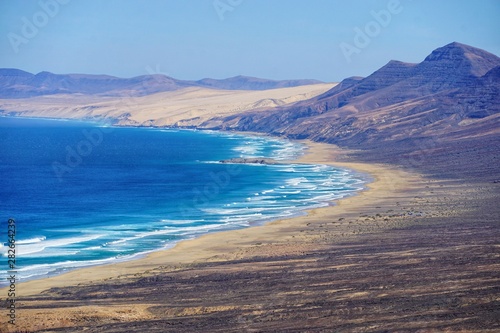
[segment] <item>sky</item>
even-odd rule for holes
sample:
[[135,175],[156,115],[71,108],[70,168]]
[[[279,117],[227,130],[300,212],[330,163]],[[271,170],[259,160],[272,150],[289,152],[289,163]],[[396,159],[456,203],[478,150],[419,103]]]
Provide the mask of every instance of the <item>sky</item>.
[[71,73],[104,74],[126,77],[157,73],[180,79],[224,78],[242,75],[273,79],[315,79],[327,82],[336,82],[351,76],[367,76],[392,59],[408,62],[420,62],[435,49],[455,41],[484,49],[500,56],[500,0],[351,0],[347,1],[327,0],[51,0],[0,0],[0,68],[17,68],[33,73],[45,71],[61,74]]

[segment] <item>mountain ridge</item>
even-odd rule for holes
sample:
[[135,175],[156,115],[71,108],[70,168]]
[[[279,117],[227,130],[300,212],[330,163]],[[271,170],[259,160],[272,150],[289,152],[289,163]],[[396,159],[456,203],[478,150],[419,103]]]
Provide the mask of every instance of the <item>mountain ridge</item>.
[[45,71],[34,74],[19,69],[9,68],[0,68],[0,98],[24,98],[37,96],[61,94],[82,94],[106,96],[143,96],[166,91],[173,91],[189,87],[197,87],[227,90],[264,90],[324,83],[317,80],[272,80],[250,77],[241,75],[225,79],[213,79],[207,78],[196,81],[176,79],[162,74],[143,75],[130,78],[123,78],[107,75],[77,74],[56,74]]
[[[393,60],[365,78],[348,78],[330,90],[316,97],[285,107],[278,107],[266,112],[249,112],[220,119],[217,127],[221,129],[264,132],[294,138],[341,144],[354,148],[361,144],[365,147],[373,147],[388,142],[394,143],[410,138],[444,138],[448,130],[443,129],[445,125],[458,131],[474,133],[473,120],[496,115],[500,112],[499,86],[500,82],[500,58],[486,51],[455,42],[435,50],[419,64],[412,64]],[[492,118],[492,127],[498,123],[498,118]],[[213,126],[216,122],[212,121],[209,125]]]

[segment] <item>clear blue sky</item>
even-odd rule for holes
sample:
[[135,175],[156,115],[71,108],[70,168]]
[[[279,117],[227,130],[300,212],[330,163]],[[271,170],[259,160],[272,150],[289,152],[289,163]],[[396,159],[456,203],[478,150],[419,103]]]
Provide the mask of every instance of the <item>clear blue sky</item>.
[[[180,79],[223,78],[239,75],[244,75],[275,79],[311,78],[326,81],[338,81],[346,77],[356,75],[366,76],[392,59],[410,62],[421,62],[433,49],[455,41],[482,48],[496,55],[500,55],[500,0],[494,0],[402,0],[390,19],[376,24],[371,11],[387,10],[392,0],[193,0],[36,0],[0,0],[0,67],[18,68],[35,73],[39,72],[108,74],[123,77],[142,75],[157,71]],[[355,47],[356,27],[363,31],[372,27],[369,43],[358,39],[358,52],[346,57],[340,48],[341,42]],[[55,1],[66,2],[55,7]],[[38,31],[26,27],[32,24]]]

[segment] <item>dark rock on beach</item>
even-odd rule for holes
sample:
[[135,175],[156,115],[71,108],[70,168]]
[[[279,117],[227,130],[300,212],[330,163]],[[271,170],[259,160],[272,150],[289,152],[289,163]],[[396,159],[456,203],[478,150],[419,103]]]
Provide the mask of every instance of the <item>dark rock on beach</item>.
[[233,158],[231,159],[223,160],[219,161],[220,163],[227,164],[231,163],[238,164],[254,164],[271,165],[275,165],[282,164],[284,163],[268,158]]

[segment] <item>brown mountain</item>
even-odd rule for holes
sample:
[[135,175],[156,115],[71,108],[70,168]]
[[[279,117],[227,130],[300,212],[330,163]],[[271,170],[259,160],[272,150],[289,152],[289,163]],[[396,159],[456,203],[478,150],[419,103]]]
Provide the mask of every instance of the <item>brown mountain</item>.
[[435,50],[419,64],[414,64],[392,61],[366,78],[353,77],[345,80],[322,95],[288,106],[271,109],[266,112],[248,112],[219,119],[206,123],[206,127],[264,132],[294,138],[333,143],[350,148],[377,150],[382,154],[398,151],[403,156],[424,150],[429,151],[435,148],[465,142],[471,138],[484,137],[485,142],[492,139],[498,141],[500,126],[500,58],[480,49],[454,42]]
[[316,80],[284,80],[278,81],[242,76],[219,80],[215,79],[204,79],[196,81],[179,80],[160,74],[146,75],[130,78],[121,78],[105,75],[69,74],[55,74],[48,72],[41,72],[35,75],[18,69],[5,69],[0,69],[0,98],[23,98],[36,96],[62,94],[80,94],[106,96],[143,96],[166,91],[173,91],[189,87],[200,87],[227,90],[263,90],[322,83]]

